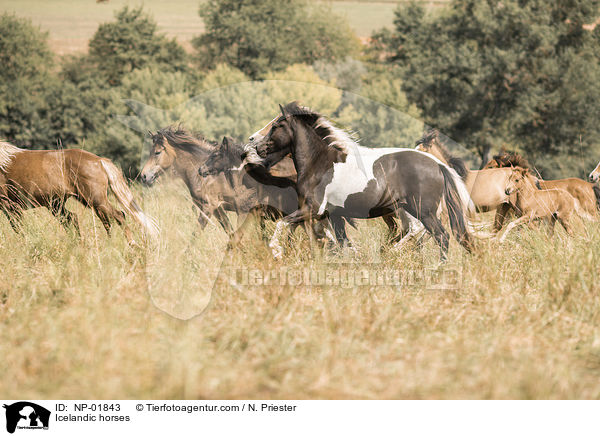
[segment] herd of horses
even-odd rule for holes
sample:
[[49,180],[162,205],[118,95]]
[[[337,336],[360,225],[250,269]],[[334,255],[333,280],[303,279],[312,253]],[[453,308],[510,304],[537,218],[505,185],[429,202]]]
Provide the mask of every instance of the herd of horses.
[[[327,241],[334,246],[351,246],[345,225],[356,226],[356,220],[381,217],[389,229],[389,243],[395,250],[423,234],[431,235],[439,246],[441,261],[446,260],[450,237],[443,223],[447,221],[456,240],[468,251],[474,250],[474,239],[496,237],[502,241],[511,230],[520,225],[546,221],[551,234],[557,220],[569,235],[573,234],[572,219],[596,219],[600,213],[600,190],[595,184],[600,177],[600,163],[590,174],[590,182],[575,178],[547,181],[534,176],[526,160],[518,154],[504,152],[494,158],[481,170],[469,170],[463,160],[451,155],[445,146],[443,137],[435,130],[426,132],[413,148],[371,148],[360,146],[352,136],[335,126],[326,116],[293,102],[280,107],[280,114],[250,137],[248,144],[240,144],[227,137],[216,143],[177,127],[169,126],[152,134],[152,148],[140,175],[141,181],[150,187],[163,172],[174,171],[184,182],[199,213],[198,221],[202,228],[216,221],[229,236],[229,247],[236,247],[250,221],[245,216],[254,216],[264,231],[265,219],[278,221],[269,244],[275,259],[283,256],[282,238],[287,228],[303,225],[311,240]],[[15,230],[20,231],[20,219],[24,210],[33,207],[47,207],[65,227],[72,227],[79,233],[77,217],[65,207],[67,200],[72,197],[94,211],[109,233],[112,220],[121,225],[128,240],[133,243],[133,235],[125,223],[126,213],[141,225],[145,238],[156,238],[160,227],[136,203],[121,172],[110,160],[79,149],[32,151],[19,148],[7,142],[0,142],[0,207]],[[486,232],[475,219],[477,212],[494,211],[493,232]],[[226,212],[238,213],[242,224],[235,230]],[[110,189],[125,212],[113,207],[107,198]],[[507,226],[503,225],[510,215],[516,216]]]

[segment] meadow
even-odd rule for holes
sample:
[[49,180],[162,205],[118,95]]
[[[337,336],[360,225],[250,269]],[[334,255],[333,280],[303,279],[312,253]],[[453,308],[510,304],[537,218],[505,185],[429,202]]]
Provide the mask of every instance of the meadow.
[[[96,3],[92,1],[64,0],[3,0],[0,5],[0,12],[8,12],[15,13],[19,16],[29,18],[43,29],[49,32],[49,43],[53,50],[60,55],[86,51],[88,41],[101,23],[112,21],[114,12],[125,6],[135,7],[141,5],[152,14],[162,32],[177,39],[187,50],[192,50],[191,43],[192,38],[200,34],[204,29],[203,24],[197,12],[203,0],[179,0],[175,2],[166,2],[158,0],[111,0],[105,3]],[[369,37],[373,31],[385,26],[391,26],[393,21],[393,12],[400,2],[388,0],[381,1],[359,0],[328,2],[335,13],[346,17],[359,37]],[[448,0],[424,1],[430,7],[440,6]]]
[[[163,230],[159,242],[129,246],[118,228],[109,239],[91,212],[72,202],[68,206],[79,214],[83,235],[81,240],[63,229],[45,209],[26,212],[21,235],[13,232],[4,216],[0,221],[0,325],[0,396],[4,398],[152,398],[177,399],[256,398],[420,398],[517,399],[600,398],[600,280],[599,268],[600,224],[588,223],[569,239],[561,228],[552,239],[542,230],[523,229],[510,235],[503,246],[492,240],[479,243],[476,253],[468,256],[453,240],[448,264],[441,268],[451,274],[446,287],[435,287],[436,281],[424,281],[436,268],[439,253],[432,241],[400,252],[385,249],[386,230],[379,220],[364,221],[348,232],[357,250],[337,253],[310,248],[304,232],[299,230],[290,238],[283,261],[274,261],[255,224],[236,251],[225,252],[225,232],[210,225],[201,231],[183,185],[165,179],[150,189],[135,188],[147,212],[157,217]],[[321,283],[310,286],[289,275],[289,271],[320,271],[329,274],[413,274],[413,278],[399,284],[359,282]],[[219,274],[214,287],[206,286],[211,274]],[[276,275],[285,272],[288,278],[285,282]]]

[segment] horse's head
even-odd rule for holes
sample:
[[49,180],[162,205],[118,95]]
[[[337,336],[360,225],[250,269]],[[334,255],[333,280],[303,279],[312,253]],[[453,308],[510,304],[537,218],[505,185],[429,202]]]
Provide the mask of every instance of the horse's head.
[[172,166],[176,157],[175,151],[166,138],[161,132],[151,135],[153,143],[150,152],[150,154],[141,172],[141,179],[143,183],[149,186],[152,185],[158,176]]
[[292,151],[292,147],[294,142],[294,132],[293,127],[294,121],[294,117],[286,112],[285,108],[280,105],[281,115],[272,121],[270,129],[264,137],[258,141],[254,147],[258,156],[262,160],[261,164],[268,168],[280,161],[288,154]]
[[418,140],[415,147],[416,150],[428,153],[434,156],[441,161],[447,163],[448,160],[445,155],[444,151],[440,142],[439,133],[438,129],[433,129],[423,135],[423,137]]
[[263,139],[268,133],[273,125],[279,117],[279,115],[276,117],[256,132],[251,135],[250,135],[248,139],[251,144],[256,143],[257,143]]
[[232,170],[241,160],[241,157],[236,158],[237,151],[233,149],[234,141],[231,137],[224,137],[220,145],[214,149],[214,150],[200,167],[198,171],[201,176],[205,177]]
[[589,174],[589,178],[591,182],[598,182],[600,179],[600,161],[593,171]]
[[526,183],[531,181],[532,175],[530,174],[528,169],[519,167],[511,167],[511,173],[508,179],[505,189],[505,194],[510,195],[520,190],[524,187]]

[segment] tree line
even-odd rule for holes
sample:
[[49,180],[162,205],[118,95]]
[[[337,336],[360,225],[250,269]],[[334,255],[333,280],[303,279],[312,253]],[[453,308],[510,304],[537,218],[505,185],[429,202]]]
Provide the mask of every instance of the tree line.
[[428,11],[417,2],[397,7],[393,28],[376,31],[367,44],[361,44],[345,19],[334,14],[326,4],[296,0],[284,3],[272,0],[210,0],[200,5],[199,13],[206,31],[193,40],[193,51],[188,54],[178,42],[160,33],[154,19],[141,8],[125,8],[117,12],[113,21],[99,25],[85,53],[57,58],[48,47],[48,36],[28,20],[5,13],[0,20],[0,138],[26,148],[81,147],[114,160],[133,178],[139,169],[141,139],[147,137],[147,131],[180,121],[213,140],[229,134],[241,140],[273,117],[278,104],[297,99],[337,119],[343,125],[359,133],[364,144],[376,146],[410,146],[427,125],[437,127],[465,147],[460,152],[476,166],[502,147],[521,151],[534,161],[545,177],[583,175],[600,157],[598,142],[600,106],[600,26],[594,26],[598,11],[598,1],[453,0],[445,7]]

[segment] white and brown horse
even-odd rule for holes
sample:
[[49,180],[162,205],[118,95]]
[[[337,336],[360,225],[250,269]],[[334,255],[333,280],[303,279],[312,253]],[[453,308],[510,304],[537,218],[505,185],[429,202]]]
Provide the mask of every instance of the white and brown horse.
[[418,221],[432,234],[439,246],[442,259],[447,257],[449,237],[438,217],[443,199],[448,209],[451,228],[457,239],[469,251],[472,245],[465,212],[473,206],[464,183],[456,172],[430,154],[407,148],[369,148],[360,146],[344,132],[336,127],[324,116],[293,102],[281,108],[281,114],[271,126],[268,133],[256,145],[256,149],[249,149],[247,157],[248,165],[268,166],[290,152],[298,175],[297,187],[300,203],[298,210],[279,221],[271,242],[274,257],[282,256],[282,248],[279,239],[284,228],[294,223],[331,216],[341,216],[351,218],[371,218],[405,211],[412,220]]

